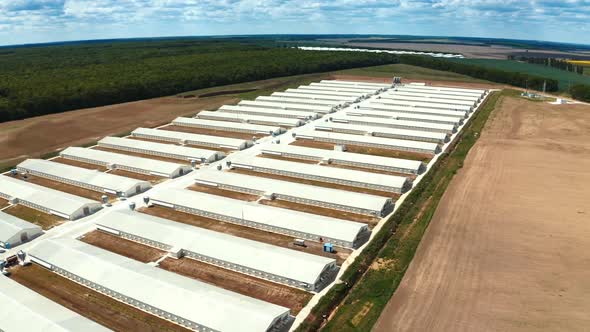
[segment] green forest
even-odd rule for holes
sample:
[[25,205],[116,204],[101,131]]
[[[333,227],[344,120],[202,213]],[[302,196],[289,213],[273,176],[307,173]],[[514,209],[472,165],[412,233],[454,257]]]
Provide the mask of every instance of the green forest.
[[386,64],[398,62],[395,56],[383,54],[337,52],[331,53],[303,51],[291,48],[268,47],[261,41],[221,40],[165,40],[75,44],[33,47],[0,48],[0,122],[71,110],[169,95],[191,90],[276,77]]

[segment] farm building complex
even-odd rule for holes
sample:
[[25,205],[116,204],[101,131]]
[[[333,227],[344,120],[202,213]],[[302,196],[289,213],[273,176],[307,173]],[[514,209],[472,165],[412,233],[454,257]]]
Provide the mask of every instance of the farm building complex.
[[16,179],[6,176],[0,176],[0,198],[4,198],[13,204],[20,204],[40,211],[46,213],[55,215],[66,219],[73,220],[89,215],[101,209],[102,205],[98,202],[45,187]]
[[342,282],[342,276],[371,242],[407,197],[421,181],[428,181],[431,168],[447,151],[490,93],[480,89],[446,88],[415,84],[392,84],[335,80],[323,80],[229,105],[210,103],[208,110],[195,109],[191,100],[178,99],[183,111],[194,117],[180,117],[152,128],[140,127],[121,137],[97,137],[94,147],[67,147],[49,160],[27,159],[0,176],[0,273],[0,294],[8,307],[0,313],[0,331],[32,331],[185,330],[216,332],[238,331],[283,332],[296,329],[329,288]]

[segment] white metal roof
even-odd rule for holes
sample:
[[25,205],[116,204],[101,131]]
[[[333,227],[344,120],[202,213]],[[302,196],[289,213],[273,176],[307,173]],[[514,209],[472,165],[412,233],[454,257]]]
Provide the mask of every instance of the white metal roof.
[[169,177],[174,176],[180,168],[190,172],[191,167],[186,165],[140,157],[131,156],[122,154],[93,149],[77,147],[69,147],[60,153],[60,155],[65,157],[69,156],[78,158],[82,158],[95,161],[100,163],[111,164],[117,166],[121,166],[130,167],[143,170],[150,173],[157,175]]
[[245,267],[287,278],[312,285],[317,282],[325,268],[331,265],[335,265],[335,259],[310,254],[243,238],[188,225],[161,218],[127,210],[123,212],[116,212],[105,215],[96,220],[96,224],[158,242]]
[[396,105],[383,104],[374,102],[369,103],[364,105],[359,105],[360,109],[370,109],[384,111],[389,111],[409,113],[426,114],[430,115],[447,116],[459,117],[466,118],[469,112],[465,111],[449,110],[438,109],[419,107]]
[[121,138],[117,137],[106,137],[97,142],[99,146],[104,145],[113,146],[116,150],[118,146],[124,149],[131,149],[150,150],[155,152],[172,154],[184,157],[187,160],[199,160],[203,158],[207,160],[215,160],[223,158],[225,154],[221,152],[198,148],[174,145],[170,144],[152,142]]
[[436,140],[442,143],[448,140],[448,134],[441,132],[423,131],[406,129],[372,126],[345,123],[331,122],[318,122],[313,125],[316,130],[324,130],[337,132],[340,131],[347,131],[356,132],[362,135],[373,135],[380,136],[379,134],[398,136],[402,136],[421,141],[423,140],[428,141]]
[[310,111],[293,110],[285,108],[275,108],[269,107],[263,104],[262,105],[253,103],[242,103],[241,101],[239,105],[225,105],[219,108],[217,112],[236,113],[240,113],[276,117],[288,117],[302,119],[306,119],[310,118],[315,119],[319,117],[318,113]]
[[322,100],[314,99],[310,99],[296,98],[276,96],[260,96],[256,98],[256,101],[259,101],[275,103],[301,104],[304,105],[313,105],[333,107],[341,104],[341,102],[337,101]]
[[83,183],[107,189],[116,192],[127,192],[139,185],[143,187],[151,187],[149,182],[101,172],[97,170],[92,170],[88,169],[41,159],[28,159],[17,165],[18,169],[31,172],[38,172],[49,175]]
[[434,86],[418,85],[410,83],[410,84],[404,86],[420,89],[426,90],[445,91],[459,92],[478,93],[483,94],[487,90],[478,89],[462,88],[446,87]]
[[[402,94],[395,92],[389,92],[380,95],[381,99],[388,99],[404,101],[417,102],[423,102],[439,104],[457,106],[465,106],[472,107],[476,105],[476,101],[469,101],[452,99],[440,98],[436,96],[425,95],[417,96],[410,96]],[[443,106],[440,108],[449,107],[447,106]]]
[[379,103],[387,105],[395,105],[417,107],[428,108],[441,109],[456,110],[469,112],[472,108],[471,106],[443,104],[434,102],[422,101],[414,101],[406,100],[390,99],[383,98],[379,99],[374,99],[373,102],[375,103]]
[[191,118],[183,117],[178,117],[172,121],[172,124],[182,126],[190,126],[202,128],[219,128],[219,130],[228,130],[226,131],[242,130],[254,133],[258,133],[262,134],[271,135],[272,133],[276,134],[280,134],[284,131],[281,127],[277,126],[260,125],[254,124],[212,120]]
[[220,184],[240,187],[268,193],[273,193],[295,197],[299,197],[320,202],[327,202],[344,206],[348,206],[375,211],[381,211],[391,199],[385,197],[366,194],[336,189],[321,187],[293,182],[277,180],[275,179],[222,171],[202,169],[195,173],[195,180],[200,183],[212,185]]
[[174,140],[180,143],[184,141],[188,142],[189,144],[193,142],[198,143],[210,144],[217,145],[224,148],[238,149],[242,149],[252,145],[251,141],[247,140],[231,138],[216,136],[187,133],[174,131],[162,130],[147,128],[137,128],[132,132],[132,136],[137,135],[145,135],[157,137],[164,139]]
[[196,115],[196,118],[238,122],[247,123],[270,123],[281,126],[294,127],[303,125],[304,123],[302,120],[298,119],[264,116],[261,116],[245,114],[238,114],[221,112],[209,111],[202,111]]
[[396,126],[412,128],[418,128],[432,131],[451,132],[456,131],[456,126],[452,124],[448,124],[427,122],[403,120],[399,120],[383,118],[375,118],[352,116],[336,114],[330,116],[331,120],[335,122],[348,123],[366,123],[363,125],[372,126],[376,126],[389,127]]
[[[302,85],[297,88],[297,90],[303,91],[305,93],[309,93],[318,94],[322,93],[324,94],[346,96],[361,97],[367,95],[367,93],[357,92],[349,92],[341,91],[337,88],[334,89],[317,87],[313,86],[306,86]],[[286,90],[289,92],[290,89]]]
[[218,331],[266,331],[277,318],[288,314],[288,309],[222,289],[203,282],[154,267],[73,239],[59,238],[41,242],[29,252],[30,255],[104,287],[159,309]]
[[447,100],[456,100],[469,101],[473,103],[479,101],[480,97],[476,95],[470,96],[461,96],[441,94],[437,92],[420,91],[418,92],[410,90],[400,89],[390,90],[391,91],[395,91],[394,94],[404,96],[424,97],[444,99]]
[[322,83],[311,83],[308,87],[316,88],[320,90],[333,91],[337,91],[357,93],[368,94],[372,94],[376,93],[379,89],[378,88],[364,87],[347,86],[339,85],[334,85]]
[[297,137],[310,139],[321,138],[343,141],[350,141],[359,145],[368,144],[390,146],[392,150],[401,147],[412,149],[418,149],[428,151],[435,154],[439,146],[435,143],[413,141],[371,136],[367,136],[350,134],[318,131],[310,131],[312,130],[303,132],[297,134]]
[[7,332],[56,332],[77,331],[100,332],[110,331],[110,330],[54,302],[34,291],[26,287],[7,277],[0,275],[0,296],[2,299],[2,310],[0,310],[0,330]]
[[307,213],[258,204],[189,190],[177,189],[161,189],[150,194],[150,199],[177,205],[189,207],[234,218],[300,232],[335,239],[352,243],[360,233],[367,230],[367,225],[355,222]]
[[361,97],[362,95],[346,93],[339,92],[327,91],[308,89],[299,89],[301,88],[293,89],[291,88],[286,90],[286,93],[301,94],[310,95],[321,96],[342,97],[355,98],[355,100]]
[[[268,158],[250,157],[237,157],[232,160],[232,165],[242,165],[258,167],[298,173],[330,178],[339,179],[346,181],[352,181],[381,186],[388,186],[402,189],[409,180],[405,177],[374,173],[348,169],[327,167],[319,165],[315,165],[296,162],[272,159]],[[353,136],[364,137],[357,135],[350,135]]]
[[323,113],[321,114],[329,113],[333,111],[333,107],[331,106],[314,105],[302,104],[296,104],[280,102],[276,102],[254,101],[250,101],[246,100],[240,102],[239,105],[246,106],[259,107],[263,107],[275,109],[279,109],[296,111],[318,113]]
[[321,80],[321,83],[338,84],[342,85],[363,86],[368,86],[380,88],[390,88],[392,84],[380,83],[367,82],[359,81],[337,80]]
[[293,145],[283,144],[272,144],[262,148],[263,152],[267,151],[269,152],[298,154],[313,157],[318,160],[331,159],[368,164],[407,169],[416,172],[422,167],[422,162],[420,161],[395,158],[340,151],[332,150],[318,149]]
[[357,97],[335,96],[331,95],[327,95],[307,94],[300,91],[294,92],[296,93],[290,92],[275,92],[271,94],[271,96],[282,97],[311,100],[324,100],[335,101],[340,103],[349,102],[355,102],[359,99]]
[[480,98],[484,96],[482,92],[458,91],[451,91],[435,89],[430,89],[421,87],[417,87],[406,85],[405,86],[401,86],[396,89],[399,91],[409,92],[416,93],[427,93],[448,96],[453,96],[474,97]]
[[91,205],[96,205],[100,206],[100,203],[92,200],[38,185],[6,176],[0,176],[0,193],[13,197],[27,201],[34,204],[69,216],[86,206]]
[[[7,242],[11,238],[18,234],[22,231],[29,230],[35,230],[41,233],[41,227],[24,220],[11,215],[0,211],[0,241]],[[3,327],[0,321],[0,329]]]
[[459,116],[446,116],[432,115],[417,113],[408,113],[389,111],[381,111],[373,109],[365,108],[358,109],[348,110],[344,113],[349,116],[362,116],[393,119],[400,120],[421,121],[428,122],[443,123],[447,123],[456,125],[461,124],[464,118]]

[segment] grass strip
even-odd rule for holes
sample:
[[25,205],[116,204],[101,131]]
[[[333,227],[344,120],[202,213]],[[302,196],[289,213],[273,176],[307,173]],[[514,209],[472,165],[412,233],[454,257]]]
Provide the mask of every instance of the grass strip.
[[501,92],[494,92],[463,130],[455,144],[439,158],[438,162],[414,189],[390,219],[385,224],[365,249],[342,275],[342,283],[337,284],[318,302],[304,322],[295,331],[316,331],[320,328],[324,331],[369,331],[375,323],[383,309],[399,285],[414,255],[420,241],[451,179],[462,166],[469,151],[476,142],[489,116],[501,97],[515,94],[515,90],[505,90]]

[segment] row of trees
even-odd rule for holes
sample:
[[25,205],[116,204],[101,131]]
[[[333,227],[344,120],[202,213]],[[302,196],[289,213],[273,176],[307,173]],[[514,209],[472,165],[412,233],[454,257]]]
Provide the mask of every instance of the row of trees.
[[517,72],[505,71],[497,69],[474,65],[467,64],[448,60],[429,57],[406,55],[400,57],[400,62],[406,64],[424,67],[437,70],[448,71],[494,82],[507,84],[520,87],[538,90],[542,90],[545,83],[545,89],[550,92],[558,90],[558,80]]
[[4,68],[0,80],[0,122],[53,113],[175,94],[181,92],[216,86],[284,76],[394,63],[399,60],[393,55],[352,52],[311,52],[294,49],[268,48],[241,42],[165,42],[117,43],[102,45],[86,45],[0,50],[0,68]]
[[576,84],[578,85],[573,85],[570,89],[570,93],[574,99],[586,102],[590,102],[590,85]]
[[541,65],[558,69],[579,74],[584,74],[584,67],[571,63],[567,61],[553,58],[526,57],[523,56],[519,57],[509,56],[509,60],[516,60],[525,62],[533,64]]

